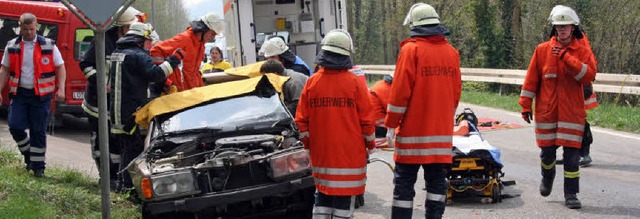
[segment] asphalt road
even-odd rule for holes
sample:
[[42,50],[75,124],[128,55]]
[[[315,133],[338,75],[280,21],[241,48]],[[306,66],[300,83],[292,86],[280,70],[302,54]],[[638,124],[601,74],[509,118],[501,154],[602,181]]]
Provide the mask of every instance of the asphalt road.
[[[578,195],[583,205],[583,209],[573,210],[564,207],[562,166],[558,166],[556,179],[553,192],[548,198],[540,196],[538,190],[540,175],[539,149],[534,145],[533,126],[523,123],[518,113],[510,112],[462,103],[458,111],[465,107],[471,107],[479,117],[486,117],[506,122],[518,123],[525,126],[521,128],[482,132],[483,137],[501,150],[505,175],[503,180],[515,180],[516,185],[504,187],[503,193],[515,197],[505,199],[499,204],[483,204],[478,197],[454,199],[454,203],[447,205],[444,217],[449,218],[640,218],[640,213],[640,135],[621,132],[596,127],[592,127],[594,138],[591,155],[594,160],[592,167],[581,168],[581,191]],[[90,156],[89,137],[86,120],[66,117],[64,127],[56,129],[53,136],[48,136],[47,164],[76,169],[96,177],[98,173]],[[365,197],[366,202],[364,206],[356,210],[355,217],[363,219],[390,218],[393,184],[393,173],[386,165],[376,162],[369,165],[367,187]],[[414,218],[423,218],[425,197],[424,180],[419,178],[415,187],[416,196],[414,200]],[[0,142],[2,146],[17,150],[6,126],[6,117],[0,117]],[[371,156],[392,161],[392,152],[382,151]],[[557,157],[561,157],[561,149]]]

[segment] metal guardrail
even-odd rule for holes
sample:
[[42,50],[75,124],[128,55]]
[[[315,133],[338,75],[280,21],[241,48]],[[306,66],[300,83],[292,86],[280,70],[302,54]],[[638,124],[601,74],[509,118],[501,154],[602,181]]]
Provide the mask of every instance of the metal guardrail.
[[[526,74],[526,70],[497,69],[475,68],[461,68],[462,80],[464,81],[487,82],[517,85],[522,85]],[[600,73],[597,73],[596,80],[593,85],[596,92],[615,93],[640,95],[640,75]],[[395,65],[359,65],[365,74],[380,75],[385,75],[395,70]]]

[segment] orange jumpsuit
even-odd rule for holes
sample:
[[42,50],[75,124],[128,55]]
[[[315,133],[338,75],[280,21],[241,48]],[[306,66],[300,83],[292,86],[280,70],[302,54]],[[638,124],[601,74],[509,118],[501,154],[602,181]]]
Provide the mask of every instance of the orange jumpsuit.
[[401,50],[396,65],[385,122],[385,126],[392,128],[400,127],[396,137],[394,158],[396,162],[408,164],[452,163],[452,139],[455,109],[457,108],[461,93],[461,80],[459,54],[457,50],[449,44],[444,36],[413,37],[401,42]]
[[350,196],[364,193],[366,177],[366,148],[374,149],[374,123],[371,118],[372,108],[368,98],[367,88],[358,77],[346,69],[342,70],[330,69],[323,67],[309,78],[303,90],[300,98],[295,120],[300,130],[302,140],[305,146],[310,151],[313,172],[317,190],[325,195],[340,196]]
[[549,41],[539,44],[534,53],[522,88],[519,103],[522,107],[522,112],[531,112],[533,98],[535,97],[535,109],[534,118],[535,122],[536,142],[539,147],[552,146],[562,146],[580,148],[584,129],[586,115],[583,88],[594,80],[597,71],[595,58],[588,44],[578,39],[574,39],[569,46],[565,47],[564,56],[560,57],[552,54],[552,47],[560,44],[554,35]]
[[179,91],[187,90],[198,87],[204,86],[202,75],[199,71],[200,65],[204,57],[204,46],[205,42],[200,40],[200,39],[189,26],[186,31],[180,33],[169,39],[160,42],[151,48],[150,53],[155,64],[160,64],[174,52],[178,48],[182,49],[184,56],[182,69],[176,68],[172,74],[167,78],[174,83]]
[[369,90],[369,98],[373,106],[374,111],[373,116],[374,114],[373,120],[374,119],[376,126],[384,126],[384,121],[386,114],[386,109],[388,104],[391,87],[391,83],[384,80],[380,80],[373,85]]

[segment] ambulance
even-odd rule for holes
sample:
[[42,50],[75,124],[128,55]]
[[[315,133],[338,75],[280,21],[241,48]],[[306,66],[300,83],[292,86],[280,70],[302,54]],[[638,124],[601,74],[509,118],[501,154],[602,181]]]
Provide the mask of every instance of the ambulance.
[[273,37],[282,37],[292,52],[302,58],[308,66],[312,67],[316,55],[320,49],[319,44],[326,33],[333,29],[347,29],[347,19],[346,0],[224,0],[224,15],[227,26],[225,33],[227,60],[237,67],[253,63],[266,59],[257,52],[264,42]]

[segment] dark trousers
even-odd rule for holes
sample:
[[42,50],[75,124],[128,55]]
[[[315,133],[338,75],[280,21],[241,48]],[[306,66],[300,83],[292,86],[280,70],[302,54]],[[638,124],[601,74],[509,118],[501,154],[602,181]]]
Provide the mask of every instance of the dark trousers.
[[315,201],[313,209],[313,218],[316,219],[332,218],[336,219],[345,218],[352,218],[353,216],[355,205],[355,196],[336,196],[326,195],[316,190],[315,197]]
[[410,164],[396,163],[394,174],[394,189],[393,194],[394,198],[392,208],[392,218],[399,219],[412,218],[413,206],[413,199],[415,195],[414,185],[417,179],[417,174],[420,167],[424,169],[424,178],[426,182],[427,196],[425,203],[426,211],[426,218],[442,218],[445,209],[447,184],[445,173],[445,168],[449,168],[449,164]]
[[590,128],[590,124],[587,122],[585,122],[585,127],[583,135],[582,143],[580,151],[580,156],[584,157],[590,154],[590,145],[592,144],[593,140],[592,133]]
[[[100,164],[100,140],[101,136],[99,132],[99,119],[91,115],[87,115],[90,129],[91,133],[91,137],[90,142],[92,146],[92,156],[95,161],[99,171],[102,171]],[[117,179],[117,173],[119,170],[121,158],[121,148],[119,144],[115,139],[113,135],[109,133],[108,135],[109,151],[109,160],[110,176],[111,180]],[[109,123],[108,124],[107,130],[110,130]]]
[[[41,96],[36,96],[33,89],[18,88],[16,95],[11,98],[11,102],[9,107],[8,122],[9,130],[13,138],[16,142],[18,146],[26,164],[31,166],[29,167],[34,170],[45,169],[46,138],[46,132],[50,111],[50,107],[52,94]],[[29,134],[27,135],[26,129],[29,129]]]
[[[567,147],[563,147],[564,173],[564,194],[574,194],[579,193],[579,171],[580,149],[576,148]],[[541,171],[541,175],[546,179],[554,179],[556,172],[555,166],[556,158],[556,152],[559,146],[549,146],[545,147],[541,147],[541,151],[540,156],[542,163]]]
[[114,134],[116,141],[120,145],[122,150],[120,167],[122,183],[124,189],[128,189],[133,188],[132,180],[129,174],[128,170],[125,169],[129,164],[132,161],[143,151],[144,145],[144,136],[140,134],[137,129],[132,135],[126,134]]

